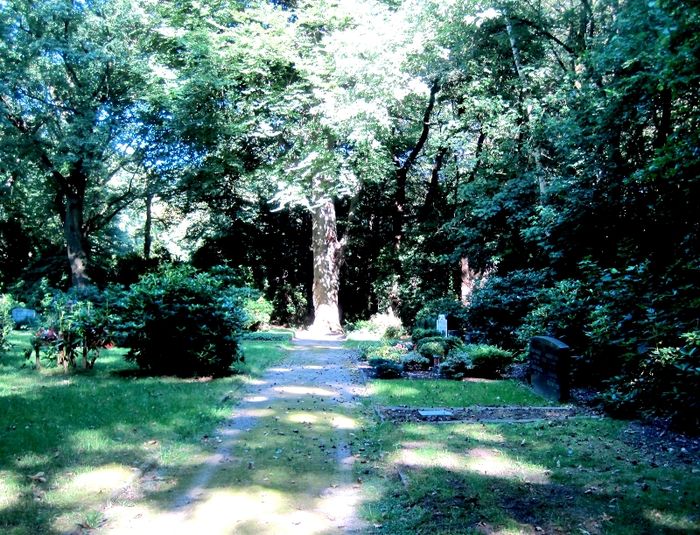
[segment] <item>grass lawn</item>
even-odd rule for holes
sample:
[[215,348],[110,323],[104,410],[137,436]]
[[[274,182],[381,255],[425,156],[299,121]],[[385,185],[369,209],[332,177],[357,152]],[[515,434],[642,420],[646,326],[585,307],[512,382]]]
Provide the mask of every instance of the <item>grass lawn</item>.
[[105,350],[92,371],[65,374],[57,368],[46,368],[37,373],[23,357],[30,333],[15,332],[12,336],[13,349],[0,355],[0,532],[4,534],[64,533],[80,524],[86,527],[99,525],[101,504],[141,474],[151,472],[167,478],[172,487],[178,486],[186,477],[199,458],[217,446],[209,434],[227,415],[241,388],[285,355],[280,342],[246,340],[243,344],[246,360],[240,367],[240,374],[216,380],[194,379],[126,377],[115,372],[136,368],[123,359],[125,349]]
[[[700,467],[697,456],[646,439],[638,425],[606,418],[545,421],[534,423],[472,424],[384,423],[366,426],[353,451],[362,461],[357,465],[357,477],[362,478],[366,499],[361,512],[379,534],[557,533],[580,534],[700,533]],[[488,390],[469,391],[473,384],[440,382],[431,385],[413,381],[379,381],[371,383],[374,404],[448,405],[475,402],[483,405],[495,399]],[[498,394],[509,403],[535,401],[519,392],[515,395]]]
[[374,404],[384,406],[445,407],[466,407],[474,405],[491,406],[517,405],[534,406],[546,406],[554,403],[536,394],[529,388],[516,381],[508,380],[501,381],[476,379],[467,381],[429,380],[416,380],[398,379],[396,380],[372,380],[369,385],[369,393]]

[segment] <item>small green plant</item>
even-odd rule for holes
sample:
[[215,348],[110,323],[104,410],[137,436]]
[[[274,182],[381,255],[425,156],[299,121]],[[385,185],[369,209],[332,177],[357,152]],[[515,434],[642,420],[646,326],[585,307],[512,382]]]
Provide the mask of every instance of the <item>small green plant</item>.
[[418,328],[414,328],[412,335],[412,339],[414,343],[418,344],[422,340],[426,338],[440,337],[443,335],[435,329]]
[[245,299],[242,306],[244,317],[244,327],[249,330],[258,330],[265,326],[269,325],[274,308],[271,302],[261,295],[256,298],[250,297]]
[[385,330],[382,336],[383,339],[392,340],[398,339],[405,335],[405,332],[402,326],[389,325]]
[[461,350],[449,353],[445,361],[440,364],[440,374],[445,377],[451,379],[461,379],[469,375],[473,368],[472,360],[468,352]]
[[389,344],[387,343],[372,347],[366,352],[367,359],[378,358],[399,362],[402,356],[408,352],[408,348],[406,344],[400,343]]
[[432,360],[435,357],[442,357],[445,353],[445,349],[443,345],[436,341],[434,342],[430,342],[424,343],[419,346],[418,351],[421,355]]
[[447,337],[439,336],[431,336],[423,338],[416,344],[419,350],[424,345],[430,343],[436,343],[442,346],[444,355],[453,350],[458,349],[464,347],[464,342],[460,338],[452,336]]
[[514,359],[514,355],[510,352],[496,346],[483,344],[477,345],[469,345],[465,346],[465,352],[469,357],[472,363],[472,375],[480,377],[496,377],[500,376],[508,365],[513,363]]
[[408,352],[400,359],[404,370],[411,371],[422,371],[427,370],[431,367],[432,363],[431,359],[415,351]]
[[380,379],[390,379],[401,378],[403,371],[403,366],[399,362],[383,358],[374,357],[369,359],[369,363],[374,370],[376,377]]
[[31,347],[35,354],[36,367],[41,368],[41,352],[43,348],[47,349],[46,356],[55,360],[55,365],[63,367],[65,371],[70,367],[75,368],[80,357],[83,369],[92,369],[102,349],[112,345],[111,324],[113,319],[109,300],[95,288],[86,288],[79,290],[73,290],[66,293],[55,290],[51,293],[46,294],[42,302],[42,317],[40,326],[31,341]]
[[360,360],[367,361],[370,357],[372,353],[380,347],[384,345],[380,342],[376,341],[362,341],[357,344],[358,356]]

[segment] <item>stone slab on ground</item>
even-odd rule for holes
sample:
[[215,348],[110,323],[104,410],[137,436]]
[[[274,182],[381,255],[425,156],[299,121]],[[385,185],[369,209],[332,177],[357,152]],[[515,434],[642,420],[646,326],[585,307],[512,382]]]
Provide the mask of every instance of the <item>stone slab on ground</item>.
[[451,417],[455,414],[451,410],[441,409],[429,409],[427,410],[418,410],[418,414],[424,418],[439,417]]
[[531,407],[519,406],[499,406],[487,407],[477,406],[461,408],[432,408],[398,407],[378,407],[377,411],[383,420],[396,422],[419,421],[432,422],[453,421],[476,422],[525,422],[541,420],[558,420],[577,417],[600,417],[597,413],[587,408],[575,406]]

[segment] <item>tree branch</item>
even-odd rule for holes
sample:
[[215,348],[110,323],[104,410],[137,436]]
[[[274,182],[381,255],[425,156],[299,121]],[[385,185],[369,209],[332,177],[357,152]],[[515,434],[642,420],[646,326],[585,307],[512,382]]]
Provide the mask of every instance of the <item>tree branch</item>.
[[535,23],[527,19],[522,18],[518,17],[511,17],[512,20],[519,23],[529,27],[535,31],[536,33],[553,41],[563,48],[567,52],[572,55],[577,56],[576,51],[568,45],[562,41],[550,32],[542,28]]

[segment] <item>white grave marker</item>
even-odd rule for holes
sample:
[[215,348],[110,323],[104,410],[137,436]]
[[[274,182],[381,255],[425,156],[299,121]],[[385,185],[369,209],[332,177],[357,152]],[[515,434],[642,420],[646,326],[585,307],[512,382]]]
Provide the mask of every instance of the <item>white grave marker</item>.
[[447,337],[447,322],[446,317],[444,314],[440,314],[438,317],[436,324],[436,330],[440,332],[443,336]]

